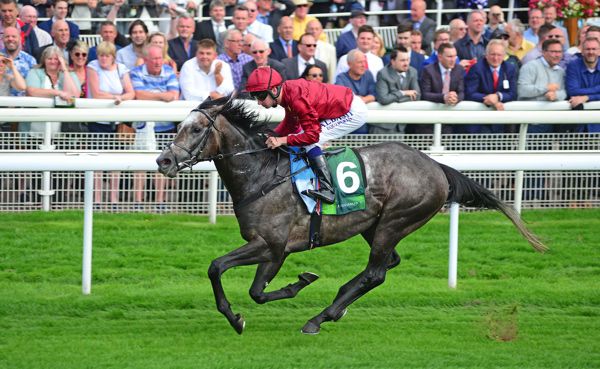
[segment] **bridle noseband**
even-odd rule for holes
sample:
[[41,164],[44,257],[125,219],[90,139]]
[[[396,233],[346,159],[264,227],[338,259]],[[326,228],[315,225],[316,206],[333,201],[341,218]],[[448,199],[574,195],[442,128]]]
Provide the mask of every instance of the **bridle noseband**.
[[[225,158],[242,155],[255,153],[265,151],[269,149],[268,147],[257,149],[253,149],[232,153],[218,153],[215,155],[203,158],[200,158],[210,134],[213,129],[219,131],[215,124],[215,118],[211,117],[207,112],[199,108],[195,108],[190,112],[199,112],[207,119],[209,123],[202,136],[195,152],[178,144],[173,141],[167,148],[170,151],[174,158],[177,166],[177,170],[179,171],[186,168],[192,169],[194,165],[200,162],[206,161],[221,160]],[[187,153],[190,158],[180,163],[172,149],[173,145],[174,146]]]

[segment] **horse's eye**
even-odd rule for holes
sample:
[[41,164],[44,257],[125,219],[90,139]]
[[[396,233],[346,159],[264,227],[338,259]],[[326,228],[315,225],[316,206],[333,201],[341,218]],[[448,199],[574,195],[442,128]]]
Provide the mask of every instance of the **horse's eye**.
[[196,133],[197,134],[202,132],[202,128],[200,127],[193,127],[193,133]]

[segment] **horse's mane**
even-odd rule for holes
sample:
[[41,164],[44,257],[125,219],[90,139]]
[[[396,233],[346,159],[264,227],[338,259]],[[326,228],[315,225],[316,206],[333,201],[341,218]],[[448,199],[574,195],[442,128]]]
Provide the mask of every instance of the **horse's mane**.
[[215,100],[209,99],[204,100],[198,107],[197,109],[209,109],[215,107],[221,107],[220,115],[224,116],[230,123],[243,130],[250,136],[254,136],[258,133],[263,133],[269,131],[267,126],[268,120],[266,119],[260,120],[257,112],[248,108],[244,102],[233,98],[229,95]]

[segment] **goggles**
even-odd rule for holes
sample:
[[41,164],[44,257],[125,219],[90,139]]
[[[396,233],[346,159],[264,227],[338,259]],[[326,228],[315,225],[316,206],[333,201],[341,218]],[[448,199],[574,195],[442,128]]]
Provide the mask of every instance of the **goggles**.
[[265,100],[268,95],[268,91],[264,90],[266,91],[255,91],[250,93],[250,95],[258,100]]

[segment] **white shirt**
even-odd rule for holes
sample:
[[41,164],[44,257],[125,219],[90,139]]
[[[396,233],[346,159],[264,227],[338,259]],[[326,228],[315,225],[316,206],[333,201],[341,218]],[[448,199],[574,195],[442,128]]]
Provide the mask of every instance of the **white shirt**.
[[439,68],[442,78],[442,82],[444,77],[446,71],[447,71],[451,74],[452,69],[446,69],[441,63],[437,63],[439,64]]
[[[368,69],[372,74],[375,81],[376,79],[377,73],[384,68],[383,62],[381,58],[369,51],[369,52],[365,54],[367,58]],[[349,70],[349,67],[347,61],[347,54],[341,57],[338,63],[335,75],[333,80],[336,80],[337,76]]]
[[[182,99],[187,100],[202,101],[208,97],[211,91],[215,91],[222,95],[228,95],[234,91],[234,85],[230,66],[225,62],[218,60],[214,60],[211,65],[209,73],[206,73],[199,67],[197,59],[194,57],[183,64],[179,77]],[[217,62],[222,63],[221,74],[223,78],[221,85],[217,86],[214,74],[214,70]]]
[[330,80],[325,82],[333,83],[333,77],[335,74],[337,63],[337,59],[335,46],[323,41],[318,40],[315,54],[315,58],[321,60],[326,64],[328,71],[328,75]]
[[225,22],[223,21],[220,23],[218,23],[211,19],[211,22],[215,35],[219,35],[222,32],[226,31],[227,29],[225,25]]
[[259,21],[255,20],[254,22],[247,27],[248,31],[257,36],[267,43],[273,43],[273,30],[271,26],[263,23]]
[[38,41],[38,46],[41,47],[45,46],[53,43],[53,40],[50,34],[36,26],[34,29],[35,34]]
[[315,58],[313,57],[307,61],[298,54],[296,57],[298,62],[298,75],[302,75],[305,69],[307,64],[315,64]]

